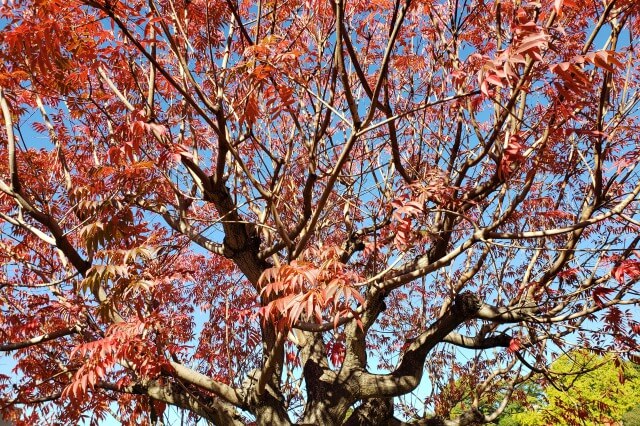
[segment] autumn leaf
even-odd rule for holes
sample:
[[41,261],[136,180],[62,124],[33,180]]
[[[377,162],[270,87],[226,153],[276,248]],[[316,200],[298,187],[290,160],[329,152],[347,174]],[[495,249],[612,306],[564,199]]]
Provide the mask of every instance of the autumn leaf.
[[513,353],[518,352],[522,347],[522,342],[520,338],[516,337],[510,340],[508,348],[507,347],[508,352]]
[[592,293],[592,297],[595,302],[599,307],[603,307],[605,303],[605,297],[614,292],[615,290],[609,288],[601,287],[597,287],[593,289]]
[[612,270],[612,275],[620,284],[624,284],[625,280],[625,277],[634,280],[640,277],[640,262],[635,260],[627,259],[618,263]]

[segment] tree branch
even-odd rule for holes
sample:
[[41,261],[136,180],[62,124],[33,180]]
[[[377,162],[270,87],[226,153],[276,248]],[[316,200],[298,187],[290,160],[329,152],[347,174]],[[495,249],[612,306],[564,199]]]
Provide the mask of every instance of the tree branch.
[[11,343],[0,344],[0,352],[8,352],[29,347],[66,336],[74,334],[79,332],[80,328],[76,326],[66,328],[53,332],[47,333],[24,341]]
[[99,383],[96,387],[116,392],[143,395],[147,395],[156,400],[165,402],[183,409],[191,411],[213,422],[217,425],[221,425],[240,426],[245,424],[241,420],[240,416],[234,407],[220,399],[198,394],[180,386],[174,383],[162,384],[157,381],[151,381],[145,384],[140,384],[124,387],[109,383]]
[[410,392],[418,386],[422,377],[424,369],[424,364],[427,354],[450,333],[461,324],[477,315],[482,303],[478,297],[470,292],[464,292],[457,296],[452,307],[413,342],[405,352],[399,365],[393,373],[380,375],[363,372],[354,375],[354,380],[350,380],[356,385],[351,387],[356,397],[364,399],[375,397],[387,397],[400,395]]
[[481,334],[473,337],[465,336],[455,332],[452,332],[444,337],[443,341],[458,346],[471,349],[486,349],[498,347],[509,347],[512,337],[506,334],[502,334],[487,337]]
[[177,377],[187,382],[198,386],[204,389],[212,392],[234,405],[239,407],[243,405],[243,398],[240,392],[230,386],[220,382],[218,382],[205,375],[176,362],[170,362],[173,368]]

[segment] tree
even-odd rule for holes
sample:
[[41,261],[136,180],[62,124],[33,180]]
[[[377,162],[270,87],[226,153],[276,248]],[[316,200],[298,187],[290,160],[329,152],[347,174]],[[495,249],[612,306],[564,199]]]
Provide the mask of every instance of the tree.
[[636,405],[633,409],[630,410],[622,416],[622,424],[625,425],[632,425],[640,423],[640,405]]
[[640,401],[640,376],[638,366],[630,363],[624,363],[610,355],[605,357],[584,351],[572,351],[553,362],[550,371],[553,377],[544,390],[546,404],[538,403],[536,409],[531,411],[522,410],[501,420],[499,424],[530,425],[544,426],[548,424],[561,425],[592,425],[615,424],[624,419]]
[[[96,425],[110,412],[125,424],[157,423],[174,414],[224,425],[355,424],[475,424],[496,420],[519,384],[546,370],[556,354],[573,347],[588,347],[634,359],[640,327],[632,309],[638,304],[639,253],[638,90],[640,74],[633,35],[640,31],[640,5],[634,0],[600,2],[429,0],[380,1],[90,0],[4,0],[0,9],[0,100],[2,127],[0,150],[0,351],[12,356],[16,368],[0,375],[1,414],[20,424],[86,421]],[[456,417],[450,411],[467,397],[470,401]],[[489,410],[480,403],[491,395],[500,395]]]
[[584,352],[574,351],[556,360],[552,365],[552,370],[563,375],[556,382],[557,388],[550,386],[546,391],[549,401],[549,405],[545,411],[546,416],[555,424],[596,425],[620,421],[623,414],[631,409],[640,402],[640,371],[632,365],[617,364],[609,357],[605,358]]

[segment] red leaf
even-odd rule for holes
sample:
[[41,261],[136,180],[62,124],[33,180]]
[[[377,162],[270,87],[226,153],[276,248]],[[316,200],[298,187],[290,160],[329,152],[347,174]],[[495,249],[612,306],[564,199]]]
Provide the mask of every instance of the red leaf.
[[593,289],[592,293],[592,297],[597,306],[600,307],[604,306],[603,298],[615,291],[614,290],[609,288],[599,287],[597,287]]
[[507,350],[510,353],[514,353],[521,349],[522,348],[521,339],[517,337],[515,337],[511,339],[508,347]]
[[327,349],[329,356],[329,358],[332,364],[337,367],[343,362],[345,354],[345,348],[343,342],[334,342],[329,344]]
[[520,140],[519,136],[515,135],[510,137],[509,141],[504,151],[499,167],[498,174],[501,179],[505,179],[509,177],[518,166],[525,159],[522,153],[524,146]]
[[639,261],[627,259],[622,261],[616,266],[613,268],[612,273],[615,279],[622,285],[625,281],[625,276],[633,280],[637,279],[640,275],[640,263]]

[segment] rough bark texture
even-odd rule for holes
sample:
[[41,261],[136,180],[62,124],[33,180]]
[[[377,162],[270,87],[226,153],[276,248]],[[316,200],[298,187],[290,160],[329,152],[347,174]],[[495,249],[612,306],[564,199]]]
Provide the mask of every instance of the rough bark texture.
[[373,398],[363,402],[359,407],[358,406],[344,424],[346,426],[369,426],[390,424],[393,420],[393,400],[390,398]]

